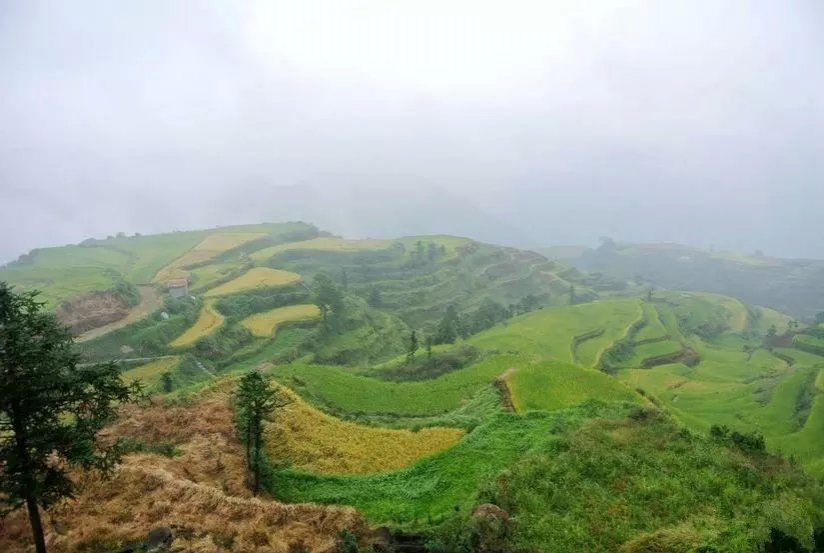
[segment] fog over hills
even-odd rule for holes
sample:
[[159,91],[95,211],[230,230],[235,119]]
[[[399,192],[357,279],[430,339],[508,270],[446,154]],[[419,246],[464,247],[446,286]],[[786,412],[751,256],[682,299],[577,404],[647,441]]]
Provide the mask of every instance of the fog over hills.
[[268,220],[305,218],[336,232],[359,236],[446,232],[523,245],[594,243],[602,234],[629,241],[670,241],[791,257],[824,257],[818,213],[824,202],[824,168],[817,150],[824,141],[824,6],[820,2],[676,1],[483,3],[338,3],[316,2],[168,3],[156,1],[119,5],[84,0],[69,4],[12,0],[3,4],[0,20],[0,198],[0,260],[6,261],[34,247],[67,243],[118,232],[149,232]]

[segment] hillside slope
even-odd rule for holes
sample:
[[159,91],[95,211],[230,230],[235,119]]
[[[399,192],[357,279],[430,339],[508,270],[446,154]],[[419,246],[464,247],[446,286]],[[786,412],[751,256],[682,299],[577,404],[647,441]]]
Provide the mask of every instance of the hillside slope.
[[[565,252],[564,261],[586,271],[600,272],[620,279],[641,279],[656,286],[676,290],[706,291],[732,296],[754,305],[762,305],[791,314],[801,319],[811,319],[819,312],[824,311],[824,260],[790,260],[729,252],[706,251],[696,248],[672,244],[635,244],[606,241],[598,249],[588,249],[571,254]],[[544,250],[547,256],[558,254],[558,250],[551,248]]]

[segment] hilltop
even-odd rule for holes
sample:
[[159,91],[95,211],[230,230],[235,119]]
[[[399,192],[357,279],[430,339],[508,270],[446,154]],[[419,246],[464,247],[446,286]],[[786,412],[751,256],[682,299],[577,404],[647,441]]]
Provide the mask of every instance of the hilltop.
[[602,273],[614,278],[639,280],[659,287],[675,290],[707,291],[732,296],[754,305],[761,305],[787,313],[803,320],[810,320],[818,313],[824,311],[824,260],[784,259],[766,256],[759,252],[748,254],[737,252],[707,250],[676,244],[635,244],[605,240],[599,248],[537,248],[539,252],[575,266],[585,271]]
[[[589,273],[531,252],[444,235],[354,240],[333,236],[303,222],[232,227],[152,236],[116,237],[31,252],[0,274],[20,287],[42,287],[49,306],[76,327],[78,348],[87,362],[118,358],[125,380],[142,380],[152,401],[125,409],[108,434],[125,439],[129,452],[113,480],[85,479],[76,501],[50,511],[49,540],[55,551],[110,551],[141,537],[153,526],[175,527],[179,547],[195,551],[361,551],[391,547],[396,540],[435,552],[626,551],[745,551],[790,544],[792,551],[820,551],[824,525],[824,440],[824,327],[800,324],[788,315],[715,293],[651,290],[622,278]],[[231,394],[240,375],[257,369],[290,400],[266,424],[264,497],[251,499]],[[25,551],[28,536],[21,512],[6,519],[0,545],[4,551]]]

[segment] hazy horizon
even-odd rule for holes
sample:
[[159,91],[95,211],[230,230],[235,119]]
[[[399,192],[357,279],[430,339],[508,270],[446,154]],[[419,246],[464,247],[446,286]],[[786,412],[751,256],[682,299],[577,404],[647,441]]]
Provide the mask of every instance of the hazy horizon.
[[132,4],[86,1],[67,3],[10,0],[0,4],[0,188],[0,264],[32,249],[124,232],[155,232],[301,218],[329,231],[355,237],[443,232],[519,246],[595,244],[601,235],[625,241],[672,242],[780,256],[824,258],[819,216],[824,200],[824,55],[824,4],[816,1],[764,1],[486,2],[175,2],[148,1]]

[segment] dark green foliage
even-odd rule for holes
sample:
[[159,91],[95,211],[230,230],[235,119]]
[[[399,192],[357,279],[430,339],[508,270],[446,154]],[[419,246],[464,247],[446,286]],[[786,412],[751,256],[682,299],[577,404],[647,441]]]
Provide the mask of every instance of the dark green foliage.
[[[79,345],[84,358],[91,361],[127,357],[146,357],[163,355],[168,352],[168,344],[196,322],[200,308],[199,304],[187,298],[178,299],[166,298],[163,309],[123,328],[107,333],[102,336]],[[126,354],[120,349],[126,345],[132,350]],[[169,318],[163,319],[162,312],[166,312]]]
[[339,288],[328,275],[322,274],[315,275],[313,290],[313,301],[318,307],[321,312],[324,324],[328,328],[334,328],[340,324],[343,313],[345,304],[343,294]]
[[358,542],[357,536],[349,530],[345,529],[339,533],[336,545],[336,553],[372,553],[372,548],[361,548]]
[[181,450],[172,443],[168,442],[148,442],[135,438],[126,437],[121,439],[120,444],[120,451],[122,454],[133,453],[150,453],[160,455],[167,457],[174,457],[181,454]]
[[468,366],[480,360],[485,353],[473,346],[464,345],[447,351],[429,354],[424,358],[416,358],[388,369],[377,371],[374,376],[383,380],[404,381],[418,381],[436,378],[442,375]]
[[115,279],[115,284],[113,291],[120,297],[130,306],[136,306],[140,301],[140,294],[138,289],[135,285],[128,282],[119,277]]
[[75,494],[75,487],[69,475],[69,467],[76,466],[109,473],[119,458],[118,445],[104,446],[97,439],[98,432],[116,416],[116,404],[135,401],[140,395],[140,384],[125,385],[120,378],[120,371],[114,363],[95,365],[79,365],[79,355],[74,351],[72,335],[52,314],[45,311],[35,292],[17,293],[0,281],[0,460],[0,510],[13,510],[23,505],[27,506],[38,553],[46,552],[38,507],[46,507]]
[[381,307],[382,303],[381,298],[380,291],[376,286],[372,286],[369,293],[368,302],[371,307]]
[[161,376],[161,390],[165,393],[171,393],[174,388],[174,384],[172,374],[166,370]]
[[195,351],[200,355],[212,359],[218,359],[227,356],[252,340],[252,333],[246,328],[239,325],[226,325],[210,335],[200,338],[195,344]]
[[[509,309],[489,298],[485,298],[477,310],[471,312],[465,317],[463,326],[472,334],[475,334],[492,327],[501,322],[507,319],[511,316]],[[538,303],[533,295],[529,295],[525,300],[529,299],[528,303],[531,305]]]
[[415,358],[416,353],[419,347],[419,343],[417,335],[417,331],[413,330],[410,335],[409,344],[409,348],[407,352],[407,356],[406,360],[407,364],[413,362]]
[[434,344],[453,344],[461,334],[463,330],[460,318],[457,312],[455,305],[451,304],[447,308],[445,313],[437,329],[434,339]]
[[516,551],[511,528],[511,523],[507,518],[491,516],[473,516],[457,516],[451,519],[437,529],[427,546],[431,553],[508,553]]
[[251,371],[241,378],[234,395],[237,413],[236,419],[239,434],[245,446],[247,463],[247,467],[252,477],[251,489],[254,495],[258,493],[261,483],[261,475],[264,469],[263,452],[263,424],[265,419],[273,413],[276,409],[286,405],[287,401],[259,371]]
[[751,452],[763,452],[766,448],[764,437],[759,432],[743,433],[736,431],[732,431],[725,425],[712,425],[710,428],[710,437],[720,443],[726,443],[744,451]]
[[253,314],[285,306],[305,303],[310,300],[310,293],[302,284],[278,288],[265,288],[253,290],[220,298],[215,304],[216,309],[225,316],[231,319],[243,319]]

